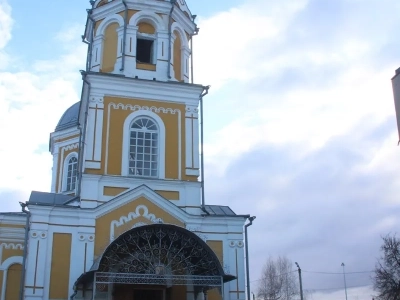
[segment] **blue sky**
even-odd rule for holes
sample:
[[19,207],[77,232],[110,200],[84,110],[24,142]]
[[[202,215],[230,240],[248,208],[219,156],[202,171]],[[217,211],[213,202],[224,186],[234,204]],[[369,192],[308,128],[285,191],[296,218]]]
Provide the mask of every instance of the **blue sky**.
[[[262,265],[269,256],[285,255],[300,264],[304,271],[304,287],[315,291],[313,298],[326,300],[343,299],[343,277],[339,274],[324,274],[312,272],[340,273],[343,261],[348,272],[363,272],[348,275],[349,299],[371,299],[370,273],[379,254],[380,236],[396,232],[400,225],[399,175],[400,159],[390,78],[400,63],[399,17],[400,2],[393,0],[280,0],[188,1],[192,13],[198,15],[200,34],[195,40],[195,82],[213,86],[205,100],[206,203],[230,205],[238,214],[256,214],[257,219],[249,230],[252,290],[256,288]],[[86,48],[79,40],[85,25],[87,2],[75,0],[40,1],[0,0],[0,164],[5,171],[0,177],[0,211],[18,210],[18,201],[26,201],[31,190],[49,191],[52,159],[48,151],[48,137],[65,109],[78,100],[81,86],[79,70],[84,68]]]

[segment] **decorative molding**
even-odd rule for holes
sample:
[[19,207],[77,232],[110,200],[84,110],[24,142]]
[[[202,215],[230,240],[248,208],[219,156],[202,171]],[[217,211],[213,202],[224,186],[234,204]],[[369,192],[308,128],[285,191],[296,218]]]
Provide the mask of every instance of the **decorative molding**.
[[151,10],[142,10],[132,16],[128,23],[131,25],[137,26],[141,21],[146,21],[148,22],[155,27],[156,31],[157,32],[165,30],[167,30],[166,25],[161,17]]
[[22,266],[23,261],[23,257],[21,256],[12,256],[4,261],[1,265],[0,263],[0,271],[3,271],[3,280],[0,284],[3,287],[0,292],[1,292],[0,297],[1,300],[8,300],[6,299],[5,298],[6,287],[7,285],[8,271],[9,267],[15,264],[21,264]]
[[186,116],[191,116],[193,114],[195,116],[197,116],[199,112],[199,110],[197,106],[186,106]]
[[114,14],[106,17],[100,24],[95,33],[95,36],[102,35],[104,35],[105,31],[108,26],[109,25],[115,22],[119,24],[119,26],[123,26],[124,25],[124,21],[123,17],[118,14]]
[[244,246],[244,242],[242,240],[236,241],[232,240],[230,241],[229,242],[229,246],[232,248],[243,248]]
[[[147,219],[151,222],[156,224],[157,223],[164,223],[163,219],[162,218],[158,218],[153,214],[149,213],[147,206],[143,205],[138,205],[135,210],[135,212],[131,212],[126,216],[121,216],[119,220],[113,220],[110,225],[110,242],[112,242],[115,238],[115,228],[116,228],[120,227],[129,222],[140,217],[143,217]],[[139,227],[142,224],[136,225],[135,223],[134,227]]]
[[1,263],[3,259],[2,257],[3,253],[3,249],[11,250],[22,250],[24,249],[24,245],[20,243],[1,243],[0,246],[0,270],[4,269],[4,270],[8,268],[8,266],[6,266],[6,262],[7,260],[3,262],[3,264]]
[[91,103],[100,104],[104,104],[104,98],[103,96],[93,95],[90,97],[90,101]]
[[24,245],[20,243],[4,243],[0,244],[0,250],[1,248],[3,249],[14,250],[18,250],[16,249],[22,250],[24,249]]
[[[152,107],[146,106],[135,105],[127,104],[110,102],[108,106],[107,123],[106,141],[105,166],[105,172],[107,175],[108,169],[108,158],[109,146],[110,126],[111,108],[116,110],[120,109],[125,110],[129,110],[134,112],[137,111],[146,111],[158,114],[161,113],[167,114],[169,113],[173,115],[178,114],[178,179],[180,180],[182,177],[182,168],[181,163],[182,157],[182,139],[181,110],[177,109],[168,108],[151,106]],[[121,169],[121,175],[125,172]],[[165,165],[165,159],[164,162]]]
[[0,228],[0,241],[4,241],[9,239],[14,240],[19,240],[23,241],[25,236],[25,228],[18,228],[6,227],[4,228]]
[[47,231],[39,231],[34,230],[30,231],[30,236],[34,239],[39,239],[37,238],[46,239],[47,237]]
[[[63,183],[65,164],[65,158],[64,156],[66,151],[69,151],[80,148],[79,147],[79,141],[78,143],[74,143],[63,147],[61,149],[61,159],[58,168],[59,180],[58,181],[58,189],[57,187],[58,192],[62,192],[63,187]],[[77,152],[75,152],[77,156],[78,156]]]
[[75,144],[71,144],[62,148],[62,151],[68,151],[76,149],[79,147],[79,143],[73,143]]
[[161,113],[161,112],[166,114],[169,113],[173,114],[178,113],[180,116],[181,111],[178,109],[150,106],[152,107],[146,106],[135,105],[119,103],[117,104],[112,102],[109,104],[109,108],[128,110],[129,108],[131,111],[142,110],[147,110],[156,113]]
[[84,242],[86,241],[90,242],[94,242],[95,238],[95,235],[94,234],[82,233],[78,233],[77,236],[79,240],[79,241]]

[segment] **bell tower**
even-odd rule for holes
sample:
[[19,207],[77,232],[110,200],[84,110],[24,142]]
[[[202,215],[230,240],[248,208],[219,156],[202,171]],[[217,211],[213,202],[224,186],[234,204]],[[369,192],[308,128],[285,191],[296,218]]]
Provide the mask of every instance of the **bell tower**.
[[[84,33],[82,37],[88,48],[86,67],[81,73],[83,82],[81,99],[65,111],[50,138],[50,151],[53,157],[51,193],[33,191],[28,201],[22,205],[24,213],[4,215],[6,233],[0,243],[9,243],[8,237],[18,235],[17,241],[24,239],[24,253],[19,244],[7,249],[7,255],[12,252],[15,257],[7,262],[6,270],[15,263],[22,263],[22,298],[27,300],[44,299],[127,299],[240,300],[245,300],[245,248],[243,230],[246,220],[245,232],[247,244],[247,227],[251,225],[255,217],[237,214],[228,206],[205,204],[202,197],[201,162],[199,158],[201,105],[209,87],[191,83],[190,52],[189,43],[198,30],[193,18],[184,0],[92,0]],[[13,281],[12,286],[20,286],[14,276],[9,276],[0,269],[0,276],[8,277],[0,285],[0,294],[4,293],[6,280]],[[250,284],[246,290],[250,296]]]
[[[145,185],[188,212],[202,214],[200,191],[201,185],[198,179],[200,174],[199,145],[199,102],[208,87],[189,83],[190,68],[189,64],[191,52],[189,42],[198,29],[184,0],[100,0],[91,2],[92,8],[88,10],[88,19],[82,40],[88,44],[87,70],[82,71],[83,85],[81,101],[68,110],[51,136],[51,147],[54,159],[52,192],[74,194],[80,197],[80,207],[94,208],[131,189]],[[71,121],[69,115],[76,117]],[[72,144],[67,146],[66,140]]]
[[91,21],[86,31],[85,38],[89,41],[93,41],[90,51],[88,70],[96,72],[116,74],[136,78],[161,81],[189,82],[189,59],[190,55],[189,40],[196,31],[196,25],[184,0],[152,1],[131,1],[127,0],[121,1],[109,1],[105,0],[93,2],[93,9],[89,11]]

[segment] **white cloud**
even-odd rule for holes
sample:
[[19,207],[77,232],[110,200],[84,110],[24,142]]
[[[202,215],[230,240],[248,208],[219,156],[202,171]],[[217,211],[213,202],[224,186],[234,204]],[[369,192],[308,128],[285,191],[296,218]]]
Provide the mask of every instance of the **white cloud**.
[[[0,72],[0,127],[7,129],[0,131],[0,164],[6,172],[0,173],[0,192],[16,195],[19,198],[0,206],[0,211],[15,209],[15,203],[28,200],[29,193],[33,190],[49,191],[51,182],[52,157],[48,150],[49,135],[54,129],[63,112],[71,105],[79,100],[79,93],[80,77],[79,70],[85,67],[86,46],[79,41],[80,34],[76,34],[76,40],[71,39],[72,34],[69,30],[65,35],[62,31],[55,38],[66,51],[59,59],[44,61],[35,61],[27,71],[22,72]],[[62,36],[70,37],[61,41],[56,39]]]
[[13,20],[11,16],[11,8],[9,4],[8,4],[6,0],[0,0],[0,71],[8,66],[10,60],[10,56],[4,51],[4,48],[7,44],[11,38],[11,32],[13,24]]
[[240,7],[234,8],[226,12],[222,12],[208,19],[200,19],[199,25],[200,29],[200,34],[194,40],[195,74],[196,81],[206,84],[212,84],[213,88],[218,88],[228,81],[233,79],[242,80],[249,80],[257,76],[256,70],[261,61],[254,60],[253,54],[258,50],[259,41],[269,41],[278,38],[280,34],[288,24],[288,22],[293,16],[304,8],[308,1],[302,0],[287,0],[276,4],[264,1],[249,1]]
[[8,4],[6,0],[1,0],[0,3],[0,49],[3,49],[8,42],[11,38],[11,31],[13,23],[13,21],[11,15],[11,8],[9,4]]
[[[388,41],[378,36],[372,36],[367,39],[350,25],[357,22],[350,19],[356,15],[350,13],[342,17],[345,24],[351,22],[347,31],[342,26],[325,33],[333,38],[320,40],[320,36],[313,37],[310,28],[319,27],[318,23],[304,18],[310,14],[313,3],[306,1],[281,1],[275,4],[253,0],[239,7],[200,21],[201,32],[195,43],[196,81],[212,85],[211,96],[207,96],[206,101],[225,116],[226,122],[206,133],[206,148],[207,158],[216,164],[222,173],[230,161],[256,147],[268,144],[285,145],[289,147],[296,147],[296,154],[300,157],[325,145],[332,137],[344,135],[351,130],[364,119],[369,119],[369,126],[361,131],[370,130],[375,126],[393,116],[393,106],[390,79],[395,66],[377,66],[376,60],[381,58],[376,53],[377,49],[383,49]],[[232,90],[233,96],[214,100],[213,93],[227,93]],[[241,142],[233,147],[231,143],[239,138]],[[214,123],[213,119],[208,119],[206,114],[206,122]],[[314,11],[313,13],[328,13],[323,11]],[[390,27],[380,29],[389,31]],[[213,112],[211,118],[218,114]],[[391,22],[386,26],[394,26]],[[231,114],[231,118],[225,114]]]
[[[329,271],[343,261],[354,271],[372,270],[379,253],[380,235],[395,231],[400,225],[398,216],[400,179],[398,175],[400,164],[397,142],[392,91],[390,79],[400,63],[396,50],[400,45],[394,37],[400,23],[392,8],[400,6],[397,1],[388,0],[377,9],[375,1],[313,1],[303,2],[285,14],[275,9],[295,2],[290,1],[264,1],[248,0],[245,5],[200,21],[201,32],[195,43],[195,81],[213,86],[205,101],[205,122],[206,203],[230,205],[237,214],[256,214],[257,218],[250,230],[251,279],[258,279],[261,269],[260,264],[270,255],[288,255],[290,259],[299,262],[305,270]],[[341,288],[343,278],[328,279],[318,276],[304,281],[305,287],[319,289],[312,298],[328,300],[343,298],[344,291],[329,293],[324,288]],[[349,299],[371,299],[372,289],[368,287],[349,290]],[[371,284],[370,273],[355,277],[349,286]]]

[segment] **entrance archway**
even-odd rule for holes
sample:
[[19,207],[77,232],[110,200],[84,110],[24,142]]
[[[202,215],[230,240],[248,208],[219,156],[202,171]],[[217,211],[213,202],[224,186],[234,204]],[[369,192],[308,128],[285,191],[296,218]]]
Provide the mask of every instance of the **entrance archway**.
[[[95,293],[102,293],[106,292],[117,300],[124,299],[145,300],[149,297],[155,300],[169,300],[168,294],[173,287],[185,286],[190,288],[195,295],[202,291],[217,288],[223,293],[223,283],[235,279],[234,275],[226,275],[217,257],[210,247],[194,233],[175,225],[159,224],[154,224],[134,228],[124,233],[111,243],[94,265],[89,273],[82,275],[78,280],[78,284],[93,282],[93,299],[97,298]],[[135,295],[141,295],[139,299],[135,299]],[[155,292],[159,289],[163,292]],[[123,294],[123,298],[118,295]]]

